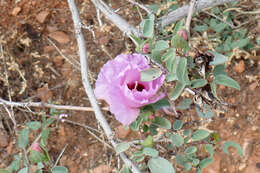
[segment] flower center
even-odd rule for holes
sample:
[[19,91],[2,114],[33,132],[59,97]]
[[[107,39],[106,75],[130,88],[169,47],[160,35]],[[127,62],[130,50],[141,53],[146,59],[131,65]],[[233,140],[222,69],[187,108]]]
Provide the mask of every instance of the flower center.
[[136,81],[137,82],[133,83],[127,84],[128,88],[131,90],[135,89],[140,92],[145,88],[143,84],[141,84]]

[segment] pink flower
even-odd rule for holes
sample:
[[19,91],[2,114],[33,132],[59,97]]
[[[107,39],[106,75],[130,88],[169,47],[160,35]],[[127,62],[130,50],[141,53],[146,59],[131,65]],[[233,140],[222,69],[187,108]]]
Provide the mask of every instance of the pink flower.
[[145,44],[142,48],[142,51],[145,53],[149,53],[149,44]]
[[42,152],[42,150],[39,143],[37,142],[35,143],[33,143],[32,146],[32,150],[40,152]]
[[182,29],[178,31],[177,34],[182,36],[183,39],[187,41],[188,39],[187,33],[185,29]]
[[121,54],[114,59],[107,62],[102,68],[98,76],[96,83],[96,87],[94,91],[95,95],[98,99],[102,99],[106,101],[110,106],[110,112],[114,114],[116,119],[124,125],[129,125],[138,117],[140,109],[142,106],[153,103],[159,100],[165,96],[165,94],[155,95],[163,83],[165,76],[163,75],[153,81],[145,82],[140,82],[140,72],[149,68],[146,58],[140,54]]

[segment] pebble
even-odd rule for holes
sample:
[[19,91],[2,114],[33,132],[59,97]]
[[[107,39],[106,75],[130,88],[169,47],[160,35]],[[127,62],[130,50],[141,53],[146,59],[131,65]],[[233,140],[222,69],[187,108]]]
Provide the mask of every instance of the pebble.
[[61,31],[56,31],[51,33],[48,35],[48,36],[61,44],[65,44],[70,42],[70,39],[68,35]]
[[41,23],[44,23],[49,15],[51,13],[48,11],[43,11],[39,13],[36,17],[37,21]]

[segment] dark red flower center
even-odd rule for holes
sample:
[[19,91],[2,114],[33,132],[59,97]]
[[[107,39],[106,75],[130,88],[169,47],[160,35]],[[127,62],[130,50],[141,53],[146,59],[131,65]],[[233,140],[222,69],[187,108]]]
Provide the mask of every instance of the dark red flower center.
[[130,83],[132,84],[127,84],[128,88],[131,90],[136,89],[136,90],[141,92],[144,88],[145,88],[143,84],[137,83]]

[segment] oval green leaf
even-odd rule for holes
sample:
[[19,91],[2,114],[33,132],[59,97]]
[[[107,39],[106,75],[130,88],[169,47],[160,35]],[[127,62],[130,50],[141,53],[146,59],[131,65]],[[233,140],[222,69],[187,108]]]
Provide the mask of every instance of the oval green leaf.
[[0,173],[11,173],[9,171],[2,169],[0,169]]
[[196,153],[197,149],[195,146],[192,146],[188,147],[185,151],[185,152],[187,155],[191,154]]
[[33,130],[38,130],[41,126],[41,122],[37,121],[30,121],[32,122],[27,122],[26,125],[27,127]]
[[182,83],[178,82],[177,83],[177,84],[173,91],[172,92],[170,96],[170,97],[172,100],[176,100],[181,94],[186,85]]
[[191,87],[194,88],[199,88],[204,86],[208,83],[207,80],[203,79],[194,79],[196,80],[192,80],[191,83]]
[[180,120],[175,120],[174,125],[173,123],[173,128],[174,130],[178,130],[182,128],[183,124],[184,123]]
[[146,156],[157,157],[159,153],[156,149],[149,147],[145,147],[143,150],[143,154],[148,155]]
[[214,80],[215,82],[215,83],[223,85],[234,88],[238,90],[240,90],[240,87],[238,83],[233,79],[225,75],[221,74],[219,75],[217,75]]
[[174,145],[178,147],[182,146],[184,144],[184,140],[182,136],[178,134],[170,134],[169,138],[170,138]]
[[175,173],[175,171],[172,165],[169,161],[165,159],[160,157],[155,157],[157,158],[151,158],[148,162],[148,166],[151,172],[152,173],[162,173],[160,172],[167,173]]
[[141,81],[147,82],[150,81],[154,80],[160,77],[162,73],[163,72],[159,69],[155,68],[149,68],[149,69],[142,71],[141,72]]
[[191,135],[192,141],[195,141],[193,142],[197,141],[202,140],[208,137],[210,134],[208,131],[201,129],[200,129],[196,131],[192,134],[192,137]]
[[214,153],[214,149],[212,145],[213,144],[206,144],[205,147],[206,151],[210,154],[210,157],[213,157]]
[[185,83],[184,80],[184,75],[187,68],[187,59],[185,58],[180,58],[177,69],[177,75],[178,81],[183,82],[181,83]]
[[52,168],[51,172],[54,173],[68,173],[68,169],[66,167],[60,166],[55,166],[57,167]]
[[28,143],[29,139],[29,129],[27,128],[22,129],[19,133],[18,138],[18,147],[21,148],[21,149],[26,147]]
[[163,117],[155,117],[152,122],[153,124],[159,127],[166,129],[171,129],[171,125],[170,121]]
[[162,51],[168,48],[169,48],[169,46],[167,42],[163,40],[160,40],[156,42],[154,49],[157,51]]
[[206,158],[202,160],[201,160],[199,164],[200,168],[204,168],[211,164],[214,160],[210,157],[211,158]]
[[210,65],[218,65],[223,64],[229,59],[227,57],[222,54],[216,53],[218,52],[208,51],[209,52],[214,55],[214,60],[210,62]]
[[153,37],[154,31],[154,21],[155,17],[152,13],[147,20],[146,18],[143,22],[143,28],[142,26],[143,30],[143,33],[144,37]]
[[116,153],[119,154],[129,149],[130,148],[130,144],[126,142],[122,142],[122,143],[117,144],[115,148]]

